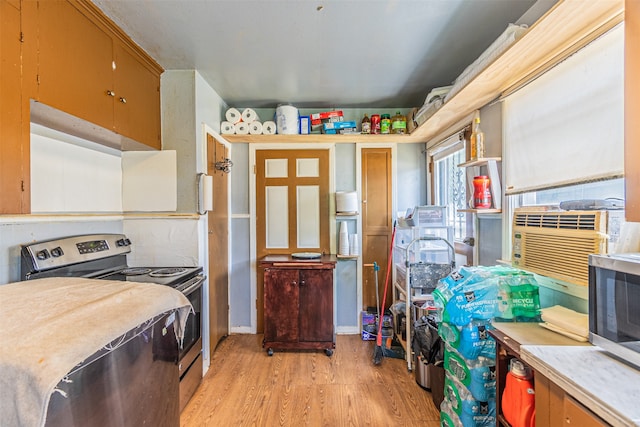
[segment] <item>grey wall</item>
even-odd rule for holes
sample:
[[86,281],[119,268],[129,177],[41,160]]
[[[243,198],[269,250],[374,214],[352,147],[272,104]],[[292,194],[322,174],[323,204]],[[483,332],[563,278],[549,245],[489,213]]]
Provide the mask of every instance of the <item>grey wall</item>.
[[397,147],[397,210],[404,213],[409,208],[427,204],[426,152],[424,153],[425,146],[421,143],[413,143],[409,144],[399,143]]

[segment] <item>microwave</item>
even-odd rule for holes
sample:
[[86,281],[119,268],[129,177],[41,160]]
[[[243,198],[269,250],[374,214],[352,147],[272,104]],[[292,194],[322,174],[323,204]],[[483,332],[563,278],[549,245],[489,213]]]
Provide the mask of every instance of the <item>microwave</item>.
[[640,253],[629,253],[625,254],[589,255],[589,341],[622,360],[640,369]]

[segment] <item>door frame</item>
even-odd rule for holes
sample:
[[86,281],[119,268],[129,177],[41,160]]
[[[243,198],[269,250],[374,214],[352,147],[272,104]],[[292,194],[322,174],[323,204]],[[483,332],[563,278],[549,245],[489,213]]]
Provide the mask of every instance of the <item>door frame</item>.
[[[202,328],[203,350],[204,374],[208,371],[210,363],[209,355],[211,354],[210,349],[210,314],[209,297],[210,293],[209,278],[208,276],[203,285],[203,311]],[[202,123],[202,139],[203,143],[201,152],[199,153],[200,159],[196,162],[203,167],[197,173],[208,173],[208,160],[207,134],[211,135],[214,139],[226,147],[228,151],[229,158],[232,158],[232,144],[227,141],[218,133],[205,123]],[[206,236],[206,240],[200,242],[200,252],[205,254],[202,264],[205,275],[209,270],[209,253],[208,212],[200,216],[201,235]],[[227,219],[228,235],[227,248],[228,254],[227,267],[229,272],[231,272],[232,262],[232,223],[231,208],[231,179],[227,179]],[[227,315],[228,319],[229,333],[231,329],[231,315],[230,292],[227,293],[227,306],[229,307]],[[230,289],[230,280],[231,274],[229,274],[227,280],[227,288]]]
[[[335,143],[316,143],[312,142],[314,136],[310,135],[309,138],[312,143],[306,144],[276,143],[253,143],[249,145],[249,191],[250,235],[250,250],[251,272],[250,294],[251,308],[251,329],[250,333],[255,334],[257,331],[257,272],[258,267],[256,238],[257,234],[256,217],[257,208],[256,203],[257,186],[256,179],[256,151],[261,150],[322,150],[327,149],[329,153],[329,195],[335,194]],[[333,254],[336,250],[335,198],[330,196],[329,203],[329,207],[330,215],[329,219],[330,249]],[[334,282],[334,307],[336,295]]]
[[[397,214],[397,161],[398,157],[397,148],[398,143],[356,143],[356,150],[355,157],[356,163],[355,167],[356,181],[356,189],[359,202],[362,203],[362,149],[377,148],[387,148],[391,149],[391,166],[392,218]],[[362,255],[357,259],[357,295],[358,313],[363,310],[362,298],[363,298],[363,268]],[[357,221],[357,231],[358,235],[362,240],[362,220],[360,215]],[[392,268],[392,275],[390,276],[391,286],[395,280],[395,269]],[[379,284],[383,288],[385,278],[381,276]],[[392,288],[392,295],[394,293]]]

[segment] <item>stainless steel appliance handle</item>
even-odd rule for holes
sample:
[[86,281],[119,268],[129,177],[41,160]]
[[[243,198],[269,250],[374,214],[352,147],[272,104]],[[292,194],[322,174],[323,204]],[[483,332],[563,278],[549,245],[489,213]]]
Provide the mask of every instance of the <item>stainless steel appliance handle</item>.
[[185,296],[187,296],[202,286],[202,284],[206,278],[206,276],[202,275],[198,275],[196,276],[185,283],[186,288],[185,289],[181,291]]

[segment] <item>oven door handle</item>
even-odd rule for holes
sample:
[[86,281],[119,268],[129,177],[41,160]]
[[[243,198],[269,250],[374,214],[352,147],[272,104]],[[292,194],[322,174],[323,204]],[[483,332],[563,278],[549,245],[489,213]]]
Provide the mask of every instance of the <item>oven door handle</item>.
[[194,284],[188,284],[188,281],[187,283],[188,287],[185,289],[181,291],[185,296],[187,296],[202,286],[202,284],[206,278],[207,277],[203,275],[199,275],[190,280]]

